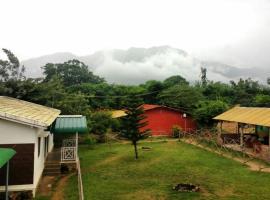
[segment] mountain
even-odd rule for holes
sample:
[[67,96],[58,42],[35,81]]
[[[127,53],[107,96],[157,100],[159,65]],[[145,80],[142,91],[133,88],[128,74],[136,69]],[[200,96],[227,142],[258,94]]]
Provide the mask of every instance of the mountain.
[[200,67],[207,67],[207,75],[209,80],[228,82],[230,80],[235,80],[241,77],[245,78],[250,77],[262,81],[266,80],[267,70],[261,70],[250,68],[241,68],[217,62],[209,61],[202,61],[190,55],[185,51],[167,46],[157,46],[159,47],[143,48],[135,48],[133,47],[126,50],[116,49],[100,51],[94,53],[94,54],[83,56],[77,56],[71,53],[57,53],[23,61],[21,62],[26,68],[26,75],[29,77],[42,77],[42,71],[41,67],[48,63],[61,63],[73,59],[77,59],[83,62],[89,66],[89,69],[98,75],[105,78],[109,83],[134,84],[142,83],[148,80],[163,80],[168,77],[174,75],[180,75],[191,81],[197,81],[200,77]]
[[46,65],[48,63],[61,63],[72,59],[76,59],[77,57],[77,56],[71,53],[65,52],[61,52],[63,53],[57,53],[49,55],[47,55],[39,57],[26,60],[21,62],[21,64],[25,66],[26,70],[26,76],[29,77],[35,77],[33,78],[41,77],[42,75],[42,71],[41,67]]

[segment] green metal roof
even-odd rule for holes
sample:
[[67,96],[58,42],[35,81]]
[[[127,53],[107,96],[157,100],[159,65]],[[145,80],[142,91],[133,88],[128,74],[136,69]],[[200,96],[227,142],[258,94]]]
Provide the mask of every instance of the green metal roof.
[[60,116],[57,118],[52,130],[53,133],[74,133],[78,132],[79,133],[83,133],[87,132],[87,125],[86,118],[85,116],[77,115],[62,115],[64,116]]
[[0,148],[0,168],[1,168],[13,157],[16,153],[13,149],[7,148]]

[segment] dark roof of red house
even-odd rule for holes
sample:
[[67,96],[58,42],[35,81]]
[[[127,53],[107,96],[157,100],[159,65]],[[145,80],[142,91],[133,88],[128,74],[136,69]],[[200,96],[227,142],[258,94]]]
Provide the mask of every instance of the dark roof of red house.
[[178,109],[173,108],[162,105],[148,104],[144,104],[140,106],[142,107],[144,111],[151,110],[157,108],[165,108],[176,111],[180,112],[184,112]]
[[155,108],[164,107],[160,105],[148,104],[144,104],[140,107],[142,107],[144,111],[150,110]]

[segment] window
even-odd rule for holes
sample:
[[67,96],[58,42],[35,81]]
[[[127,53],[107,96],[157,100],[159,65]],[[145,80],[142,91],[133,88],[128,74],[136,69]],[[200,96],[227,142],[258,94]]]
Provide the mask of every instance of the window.
[[41,139],[42,138],[38,137],[38,158],[40,155],[40,149]]

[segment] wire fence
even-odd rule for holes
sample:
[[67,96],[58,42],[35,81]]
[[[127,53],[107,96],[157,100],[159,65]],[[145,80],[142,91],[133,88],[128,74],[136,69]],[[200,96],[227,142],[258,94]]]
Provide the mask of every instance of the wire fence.
[[186,133],[181,134],[179,139],[186,143],[192,144],[216,153],[226,157],[228,157],[250,166],[253,170],[264,171],[270,171],[270,150],[268,145],[263,145],[256,142],[251,144],[244,140],[243,144],[240,146],[240,136],[237,134],[223,134],[219,135],[217,131],[215,130],[200,129],[192,132]]

